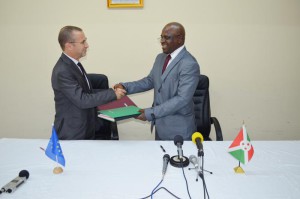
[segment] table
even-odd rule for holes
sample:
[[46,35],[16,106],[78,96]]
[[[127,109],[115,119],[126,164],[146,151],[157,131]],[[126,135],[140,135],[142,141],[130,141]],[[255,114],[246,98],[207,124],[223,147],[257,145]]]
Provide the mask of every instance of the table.
[[[129,199],[141,198],[150,194],[152,190],[160,181],[164,154],[160,146],[161,144],[170,156],[177,155],[177,148],[172,141],[60,141],[66,161],[66,166],[62,174],[54,175],[52,171],[56,164],[46,156],[40,147],[46,148],[48,139],[13,139],[1,138],[0,143],[1,160],[0,167],[0,183],[1,187],[14,178],[24,169],[29,171],[30,175],[29,179],[12,194],[5,193],[1,194],[0,198],[20,198],[25,199],[39,198],[48,199],[53,198],[74,199],[78,198]],[[252,141],[255,153],[249,164],[242,166],[246,174],[235,174],[233,168],[238,165],[238,161],[228,154],[227,150],[231,142],[226,141],[220,142],[203,142],[204,150],[204,168],[213,172],[213,174],[204,173],[210,199],[233,199],[237,198],[250,199],[256,198],[267,199],[300,199],[300,141]],[[169,165],[162,185],[180,198],[189,198],[187,192],[182,170]],[[188,182],[190,193],[193,199],[203,198],[203,189],[201,179],[196,183],[196,172],[185,167],[184,171]],[[197,155],[196,145],[190,141],[185,141],[182,147],[184,156]],[[163,199],[174,198],[164,190],[160,190],[152,197],[156,199]]]

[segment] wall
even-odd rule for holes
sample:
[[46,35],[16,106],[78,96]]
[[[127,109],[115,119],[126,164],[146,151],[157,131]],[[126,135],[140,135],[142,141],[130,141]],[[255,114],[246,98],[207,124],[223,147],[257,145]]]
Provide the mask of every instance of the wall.
[[[155,57],[161,50],[158,38],[164,25],[172,21],[178,21],[186,27],[186,47],[197,59],[201,67],[201,72],[210,78],[210,87],[212,115],[218,118],[221,124],[225,140],[233,140],[244,120],[252,140],[300,139],[300,93],[300,75],[300,0],[257,0],[249,1],[241,0],[215,1],[191,0],[187,1],[173,0],[145,0],[144,9],[107,9],[106,0],[93,0],[87,1],[69,0],[61,1],[29,0],[25,1],[9,0],[0,0],[0,36],[1,40],[0,57],[0,89],[1,93],[0,104],[0,137],[35,138],[49,138],[54,116],[54,102],[50,79],[52,69],[61,53],[57,40],[58,31],[65,25],[75,25],[83,28],[90,46],[87,56],[81,61],[88,72],[103,73],[109,76],[110,85],[122,81],[137,80],[147,75],[151,68]],[[129,120],[119,123],[119,131],[122,139],[152,139],[149,123]],[[141,107],[148,107],[152,104],[153,92],[147,92],[130,97]]]

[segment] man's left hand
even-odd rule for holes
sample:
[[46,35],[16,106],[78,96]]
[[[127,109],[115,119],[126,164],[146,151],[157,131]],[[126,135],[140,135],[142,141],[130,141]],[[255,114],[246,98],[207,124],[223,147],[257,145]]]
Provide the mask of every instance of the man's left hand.
[[144,109],[140,109],[139,111],[141,114],[135,119],[138,119],[142,121],[146,121],[147,120],[145,116]]

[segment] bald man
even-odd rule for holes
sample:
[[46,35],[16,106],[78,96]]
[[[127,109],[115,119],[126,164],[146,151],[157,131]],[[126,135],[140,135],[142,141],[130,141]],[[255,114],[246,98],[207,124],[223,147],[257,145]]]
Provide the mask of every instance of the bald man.
[[137,81],[115,84],[114,89],[121,88],[126,89],[128,95],[129,94],[138,93],[154,89],[154,101],[152,107],[140,110],[141,114],[136,118],[145,121],[150,121],[155,127],[155,140],[173,140],[176,135],[181,135],[184,140],[191,140],[191,136],[196,130],[193,97],[195,91],[199,80],[200,68],[196,60],[186,49],[184,45],[185,39],[185,28],[179,23],[173,22],[165,25],[161,33],[160,41],[163,53],[158,54],[155,60],[153,67],[148,76]]

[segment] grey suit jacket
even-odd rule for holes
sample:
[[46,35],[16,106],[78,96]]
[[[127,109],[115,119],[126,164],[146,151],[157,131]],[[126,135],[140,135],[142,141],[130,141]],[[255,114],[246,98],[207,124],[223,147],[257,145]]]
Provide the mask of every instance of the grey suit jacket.
[[145,115],[148,121],[155,121],[157,135],[163,140],[173,140],[176,135],[181,135],[186,140],[191,140],[191,135],[196,131],[193,97],[195,91],[199,80],[200,68],[195,58],[184,48],[169,65],[162,76],[162,68],[167,55],[162,53],[157,56],[150,74],[146,77],[140,80],[132,82],[122,83],[125,87],[128,93],[129,94],[141,92],[154,89],[154,98],[153,107],[145,109]]
[[113,90],[111,89],[99,92],[93,92],[93,90],[89,88],[87,83],[75,63],[64,54],[63,53],[53,68],[51,82],[52,80],[52,86],[54,93],[55,108],[56,112],[55,117],[54,126],[57,131],[59,139],[69,140],[80,139],[94,139],[97,116],[96,106],[104,104],[117,99]]

